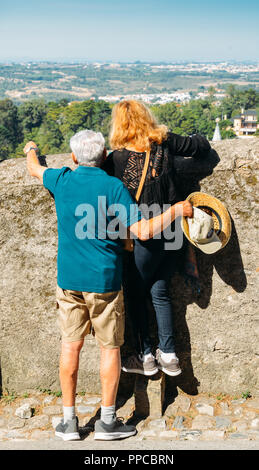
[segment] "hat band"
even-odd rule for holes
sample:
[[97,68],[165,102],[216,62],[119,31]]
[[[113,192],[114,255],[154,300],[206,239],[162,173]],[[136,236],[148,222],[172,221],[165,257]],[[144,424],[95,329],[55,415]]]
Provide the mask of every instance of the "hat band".
[[[212,208],[208,206],[203,205],[199,205],[195,207],[197,207],[202,210],[203,209],[207,209],[207,210],[215,215],[217,219],[219,224],[219,228],[217,230],[213,229],[210,230],[216,231],[214,232],[218,235],[221,232],[222,228],[222,221],[220,215]],[[214,234],[212,233],[211,235],[209,231],[210,236],[207,235],[207,238],[212,238],[210,237]],[[208,213],[205,211],[204,211],[204,212]],[[211,215],[210,213],[209,215]]]

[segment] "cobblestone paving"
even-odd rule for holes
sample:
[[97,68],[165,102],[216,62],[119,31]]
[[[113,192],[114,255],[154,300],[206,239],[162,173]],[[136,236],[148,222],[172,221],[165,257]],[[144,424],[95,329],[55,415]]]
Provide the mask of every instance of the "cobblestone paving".
[[[139,441],[147,440],[182,441],[189,440],[193,441],[244,440],[259,440],[259,398],[251,397],[233,397],[225,395],[211,396],[203,394],[194,396],[180,393],[173,402],[165,410],[163,416],[154,418],[150,416],[145,418],[136,416],[134,412],[135,405],[134,396],[125,401],[120,398],[117,405],[117,416],[123,417],[125,421],[130,421],[137,426],[138,434],[131,439]],[[62,416],[62,398],[55,393],[38,391],[31,394],[17,397],[5,394],[0,401],[0,441],[31,441],[56,439],[54,431]],[[76,402],[76,411],[79,418],[80,432],[82,439],[91,441],[93,437],[93,428],[95,420],[99,418],[101,396],[77,395]]]

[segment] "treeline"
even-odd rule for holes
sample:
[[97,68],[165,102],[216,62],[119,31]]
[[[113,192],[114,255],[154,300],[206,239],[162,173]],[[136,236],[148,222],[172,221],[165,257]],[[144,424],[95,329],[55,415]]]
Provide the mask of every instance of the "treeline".
[[105,102],[83,101],[69,104],[67,100],[46,103],[42,100],[27,101],[17,106],[10,99],[0,100],[0,159],[24,156],[23,151],[23,147],[28,140],[36,141],[42,154],[69,152],[69,141],[72,135],[78,131],[87,128],[103,132],[105,136],[108,136],[108,129],[111,113],[111,108],[109,104]]
[[[19,105],[14,104],[10,99],[5,99],[0,102],[0,160],[8,158],[24,156],[23,147],[27,141],[34,140],[39,147],[42,154],[61,153],[70,152],[69,141],[72,135],[81,130],[87,128],[102,132],[106,139],[107,147],[112,106],[104,101],[96,101],[90,100],[86,101],[69,103],[65,100],[47,103],[42,100],[27,101]],[[227,95],[219,105],[215,103],[214,90],[210,88],[210,96],[205,100],[191,100],[188,104],[178,105],[174,102],[163,105],[150,106],[160,123],[166,124],[171,131],[182,135],[188,135],[199,133],[212,140],[215,124],[215,119],[219,117],[222,138],[235,138],[231,118],[236,114],[240,113],[241,108],[247,109],[254,108],[259,110],[259,93],[252,89],[241,91],[230,85],[227,90]]]

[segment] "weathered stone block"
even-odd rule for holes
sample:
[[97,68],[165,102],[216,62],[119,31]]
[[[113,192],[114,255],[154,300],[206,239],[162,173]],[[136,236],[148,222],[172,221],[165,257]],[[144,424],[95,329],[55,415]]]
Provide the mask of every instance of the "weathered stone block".
[[176,416],[172,425],[173,428],[178,429],[184,429],[185,426],[184,425],[185,417],[183,416]]
[[180,440],[199,440],[201,438],[202,434],[202,432],[197,430],[188,430],[184,431],[181,431],[180,436],[179,435]]
[[4,417],[0,416],[0,428],[4,427],[6,425],[6,421]]
[[135,414],[141,416],[149,416],[158,418],[162,416],[162,409],[164,400],[165,386],[165,381],[164,374],[156,374],[155,376],[149,377],[144,376],[136,374],[135,389],[134,388],[135,402]]
[[253,419],[251,423],[251,429],[259,430],[259,418],[255,418],[257,419]]
[[43,405],[50,405],[54,400],[54,396],[48,396],[46,397],[45,397],[43,401]]
[[234,412],[233,410],[233,414],[236,416],[234,417],[241,417],[243,414],[243,409],[240,407],[235,407]]
[[138,439],[140,440],[147,439],[154,439],[158,437],[158,435],[156,431],[151,429],[147,430],[145,430],[141,432]]
[[25,419],[22,419],[18,417],[17,418],[13,417],[8,420],[8,429],[10,430],[23,428],[25,425]]
[[231,412],[227,403],[223,402],[224,403],[220,403],[220,406],[222,414],[226,416],[229,415],[231,415]]
[[52,428],[53,426],[54,430],[61,421],[62,417],[60,416],[53,416],[51,421],[52,423]]
[[212,430],[207,430],[203,432],[201,438],[202,436],[202,440],[211,441],[217,440],[221,440],[225,438],[225,433],[224,431]]
[[203,415],[207,415],[212,416],[214,415],[214,410],[213,406],[202,403],[197,403],[195,406],[199,413]]
[[84,402],[88,405],[92,404],[95,405],[101,402],[101,398],[99,397],[90,397]]
[[219,428],[227,429],[228,428],[231,426],[232,426],[232,420],[229,418],[220,416],[216,416],[216,427]]
[[41,405],[41,401],[35,397],[31,397],[33,398],[29,398],[22,400],[21,404],[24,405],[28,404],[29,405],[33,408],[34,408]]
[[191,404],[191,400],[187,397],[182,395],[178,395],[175,400],[175,402],[179,407],[181,410],[181,411],[185,413],[189,411]]
[[176,440],[179,436],[179,435],[178,431],[168,430],[164,431],[161,431],[159,434],[159,438],[166,440]]
[[257,399],[254,399],[247,401],[246,405],[248,408],[252,408],[258,410],[259,412],[259,398],[255,398]]
[[213,428],[213,427],[215,423],[215,419],[209,416],[205,416],[199,415],[195,417],[192,422],[192,429],[203,430],[207,430]]
[[38,415],[40,416],[35,416],[30,419],[26,424],[26,430],[30,430],[42,428],[48,425],[49,423],[49,416],[45,415]]
[[155,428],[157,430],[166,430],[166,420],[164,418],[160,418],[160,419],[151,420],[149,423],[149,427],[151,428]]
[[52,431],[40,430],[34,430],[31,434],[30,439],[33,440],[48,440],[52,438],[53,438],[53,433]]
[[124,399],[123,402],[118,403],[117,408],[117,415],[120,416],[125,417],[123,418],[128,417],[134,412],[135,408],[135,400],[134,396],[129,399],[125,401]]
[[234,429],[238,430],[236,431],[242,431],[240,432],[247,430],[249,426],[248,427],[248,422],[244,420],[238,420],[239,421],[235,421],[233,424]]
[[32,417],[32,413],[33,411],[31,405],[27,404],[25,404],[16,409],[15,414],[17,416],[20,418],[24,419],[28,419]]
[[94,413],[95,409],[95,407],[91,406],[90,406],[81,405],[77,407],[77,412],[80,414],[90,414]]
[[62,410],[60,406],[56,405],[51,405],[53,406],[48,406],[43,408],[43,413],[49,416],[54,415],[56,415],[62,413]]
[[235,432],[237,433],[231,433],[228,437],[231,439],[249,439],[249,435],[245,433],[241,433]]
[[176,416],[177,413],[179,409],[179,405],[178,404],[174,402],[175,403],[170,404],[166,409],[164,415],[165,413],[165,416],[171,417]]

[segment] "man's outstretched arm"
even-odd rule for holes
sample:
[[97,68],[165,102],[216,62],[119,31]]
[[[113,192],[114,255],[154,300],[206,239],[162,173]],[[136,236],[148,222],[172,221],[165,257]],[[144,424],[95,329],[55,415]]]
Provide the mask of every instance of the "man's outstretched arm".
[[193,208],[190,202],[186,200],[174,204],[167,210],[160,215],[157,216],[148,220],[144,218],[137,222],[133,224],[129,227],[129,231],[142,241],[145,241],[151,238],[160,233],[170,225],[177,217],[182,215],[188,217],[193,217]]
[[41,165],[39,162],[37,155],[37,151],[38,149],[36,144],[32,141],[29,141],[25,146],[23,150],[24,152],[27,156],[27,168],[30,175],[38,178],[41,183],[43,183],[43,175],[47,168]]

